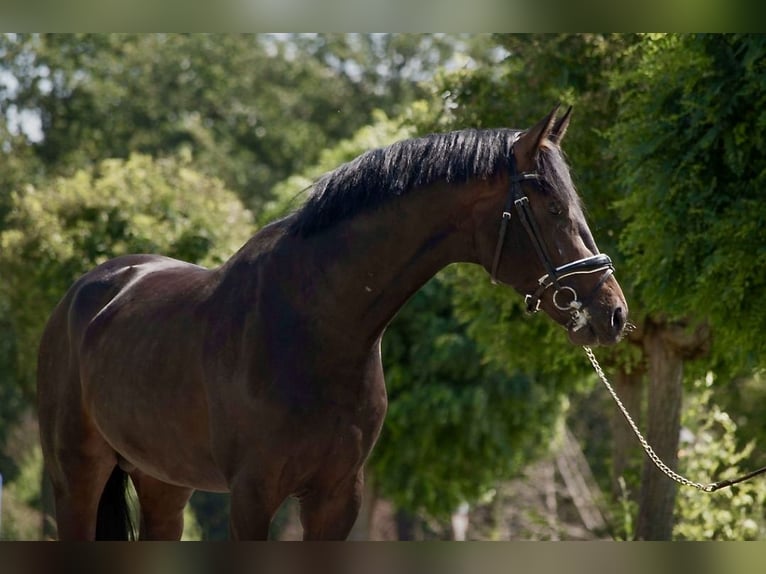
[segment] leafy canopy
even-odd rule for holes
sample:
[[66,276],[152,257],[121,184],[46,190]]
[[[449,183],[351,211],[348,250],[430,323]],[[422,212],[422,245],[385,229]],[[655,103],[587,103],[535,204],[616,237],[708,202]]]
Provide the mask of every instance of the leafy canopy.
[[764,193],[766,174],[766,37],[755,35],[672,35],[644,38],[636,67],[616,77],[614,87],[623,94],[618,118],[610,135],[618,158],[618,177],[625,195],[618,208],[626,224],[619,243],[630,264],[640,296],[649,310],[675,316],[690,316],[710,321],[718,350],[739,365],[762,363],[766,357],[766,318],[761,303],[766,296],[766,258]]

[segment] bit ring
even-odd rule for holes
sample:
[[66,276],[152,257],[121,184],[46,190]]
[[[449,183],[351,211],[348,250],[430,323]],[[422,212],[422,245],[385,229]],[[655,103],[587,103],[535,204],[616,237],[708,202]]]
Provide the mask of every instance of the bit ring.
[[[554,291],[552,298],[553,303],[556,308],[562,311],[579,310],[581,306],[581,304],[578,300],[577,292],[572,288],[568,286],[562,286]],[[568,304],[564,305],[560,304],[557,298],[561,292],[566,291],[571,292],[572,298]]]

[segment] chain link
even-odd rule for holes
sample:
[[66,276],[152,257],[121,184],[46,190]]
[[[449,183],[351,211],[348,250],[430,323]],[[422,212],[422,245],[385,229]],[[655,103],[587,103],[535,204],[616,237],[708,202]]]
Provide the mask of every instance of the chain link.
[[675,472],[662,461],[649,444],[640,431],[614,389],[608,380],[596,358],[591,348],[587,346],[582,346],[591,363],[596,373],[607,389],[616,403],[624,417],[629,424],[647,455],[659,470],[676,482],[682,485],[692,487],[705,492],[712,492],[718,488],[718,483],[705,484],[692,481]]

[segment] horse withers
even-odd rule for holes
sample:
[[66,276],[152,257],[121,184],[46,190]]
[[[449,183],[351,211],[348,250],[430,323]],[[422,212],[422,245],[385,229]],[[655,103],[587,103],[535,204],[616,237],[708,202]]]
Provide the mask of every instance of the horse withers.
[[267,539],[271,518],[286,496],[299,498],[305,539],[345,539],[357,516],[362,494],[363,466],[379,434],[388,405],[379,344],[388,323],[407,299],[441,268],[455,261],[483,265],[495,280],[527,295],[530,310],[543,309],[578,344],[611,344],[622,336],[628,310],[608,257],[600,253],[587,226],[559,144],[571,119],[569,111],[558,120],[556,109],[530,130],[466,130],[411,139],[366,153],[321,178],[300,210],[263,228],[220,268],[208,269],[158,255],[128,255],[108,261],[79,278],[52,313],[40,343],[38,375],[38,400],[43,453],[53,486],[59,539],[127,538],[125,488],[129,476],[139,497],[141,539],[179,539],[183,526],[183,509],[194,489],[231,493],[230,532],[234,539]]

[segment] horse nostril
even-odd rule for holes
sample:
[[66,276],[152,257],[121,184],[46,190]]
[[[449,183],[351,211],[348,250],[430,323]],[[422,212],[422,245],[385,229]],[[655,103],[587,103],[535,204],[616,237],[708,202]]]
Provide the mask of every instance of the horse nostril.
[[622,332],[625,326],[625,322],[626,320],[624,311],[622,307],[618,306],[614,311],[612,315],[611,322],[613,328],[615,332],[620,333]]

